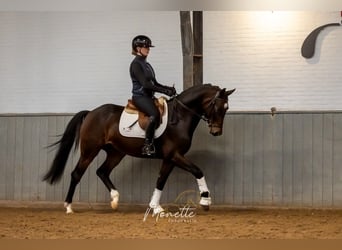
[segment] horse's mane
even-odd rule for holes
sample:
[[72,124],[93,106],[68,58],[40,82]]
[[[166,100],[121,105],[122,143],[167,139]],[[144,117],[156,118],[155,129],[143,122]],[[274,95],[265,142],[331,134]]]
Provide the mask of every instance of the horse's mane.
[[183,91],[182,93],[190,92],[191,90],[191,92],[196,90],[199,89],[210,87],[217,87],[215,86],[210,83],[206,83],[204,84],[196,85],[192,86],[189,88]]
[[219,87],[211,84],[212,83],[204,83],[206,84],[196,85],[195,85],[185,90],[178,95],[177,98],[182,98],[189,95],[191,92],[191,94],[196,93],[197,93],[198,90],[208,88],[212,88],[219,89]]

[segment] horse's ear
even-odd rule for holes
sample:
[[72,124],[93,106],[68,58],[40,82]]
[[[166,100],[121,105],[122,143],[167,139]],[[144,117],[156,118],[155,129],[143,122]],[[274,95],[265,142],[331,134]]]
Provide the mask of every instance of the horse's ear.
[[234,87],[234,89],[226,91],[226,95],[228,96],[232,94],[236,89]]
[[225,95],[226,89],[227,88],[224,88],[220,90],[219,95],[219,96],[223,97]]

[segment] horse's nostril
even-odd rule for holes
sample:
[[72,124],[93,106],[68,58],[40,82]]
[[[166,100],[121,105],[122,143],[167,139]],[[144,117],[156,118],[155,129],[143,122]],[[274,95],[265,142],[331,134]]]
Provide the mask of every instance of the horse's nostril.
[[220,131],[217,131],[210,133],[214,136],[218,136],[222,134]]

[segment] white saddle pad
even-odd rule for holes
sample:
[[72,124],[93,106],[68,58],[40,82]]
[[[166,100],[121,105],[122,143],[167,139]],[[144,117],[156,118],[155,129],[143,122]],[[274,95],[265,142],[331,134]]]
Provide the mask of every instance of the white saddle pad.
[[[124,110],[121,115],[119,123],[119,131],[122,136],[128,137],[132,137],[145,138],[145,131],[142,129],[137,121],[138,119],[138,114],[130,114],[126,112]],[[155,132],[155,136],[153,137],[157,138],[161,136],[165,130],[167,125],[168,117],[168,110],[167,103],[164,99],[165,110],[164,113],[162,117],[162,122]]]

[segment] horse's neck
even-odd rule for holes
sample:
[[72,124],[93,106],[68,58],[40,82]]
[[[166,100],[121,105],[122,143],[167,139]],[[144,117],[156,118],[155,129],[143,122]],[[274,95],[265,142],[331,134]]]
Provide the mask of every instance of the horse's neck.
[[192,92],[187,93],[179,99],[186,105],[186,106],[194,110],[194,111],[201,112],[203,111],[203,101],[205,96],[205,92],[204,89],[200,89],[195,92],[196,93],[190,93]]
[[183,115],[180,115],[184,118],[183,119],[188,121],[189,129],[193,132],[196,128],[199,122],[204,111],[203,105],[204,99],[206,94],[205,89],[197,89],[191,93],[191,89],[182,96],[179,99],[183,105],[187,107],[183,110]]

